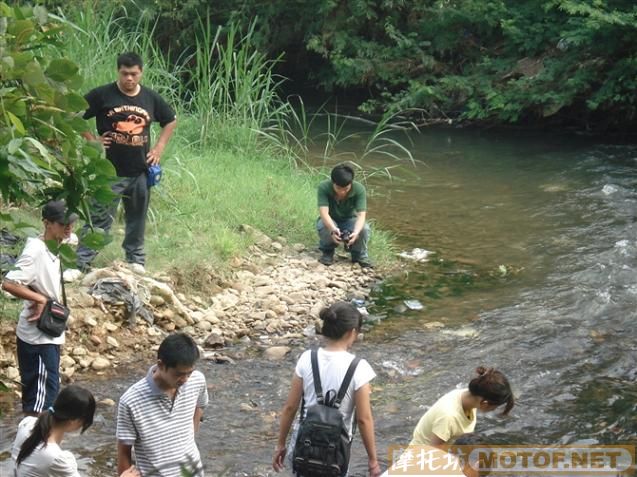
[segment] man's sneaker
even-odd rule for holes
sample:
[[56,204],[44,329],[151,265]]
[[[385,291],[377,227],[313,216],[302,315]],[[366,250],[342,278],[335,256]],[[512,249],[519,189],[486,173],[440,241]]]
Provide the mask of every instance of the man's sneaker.
[[67,269],[63,271],[63,278],[64,282],[69,283],[74,282],[78,280],[83,276],[83,272],[81,270],[77,269]]
[[372,262],[371,262],[369,258],[365,257],[366,258],[354,259],[351,261],[354,263],[358,263],[358,265],[362,268],[372,268],[374,267]]
[[137,274],[144,275],[146,272],[145,268],[142,264],[136,263],[128,263],[127,266],[130,270]]
[[323,252],[321,257],[320,257],[318,261],[322,264],[328,266],[332,265],[334,262],[334,253],[324,252]]

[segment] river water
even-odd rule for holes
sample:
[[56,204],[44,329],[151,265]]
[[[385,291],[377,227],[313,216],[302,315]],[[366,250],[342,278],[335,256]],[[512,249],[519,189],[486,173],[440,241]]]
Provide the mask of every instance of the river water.
[[[500,134],[437,129],[412,138],[416,166],[406,165],[392,171],[393,181],[377,176],[369,178],[370,198],[369,215],[386,229],[394,231],[401,249],[422,248],[436,252],[428,263],[410,265],[375,289],[369,307],[372,322],[355,351],[370,362],[378,375],[374,382],[373,407],[379,456],[386,461],[388,445],[407,443],[418,419],[439,396],[458,386],[466,385],[477,365],[495,366],[509,376],[518,401],[509,418],[480,414],[477,429],[494,442],[504,444],[637,443],[637,222],[637,146],[607,145],[579,138],[517,133]],[[211,403],[198,440],[208,475],[243,476],[272,475],[270,460],[276,437],[277,413],[284,401],[295,361],[306,344],[300,344],[281,362],[264,362],[253,348],[231,350],[230,355],[244,358],[231,365],[200,363],[210,385]],[[100,407],[96,423],[83,437],[72,436],[65,445],[79,457],[81,469],[89,476],[115,476],[114,408]],[[138,364],[108,379],[89,382],[99,399],[116,399],[145,372],[145,364]],[[0,451],[8,451],[18,415],[2,418]],[[352,475],[364,475],[366,458],[358,437],[353,447]],[[405,309],[404,300],[419,300],[425,308],[419,311]],[[0,459],[0,476],[10,475],[6,452]],[[387,159],[375,159],[368,166],[387,164]]]

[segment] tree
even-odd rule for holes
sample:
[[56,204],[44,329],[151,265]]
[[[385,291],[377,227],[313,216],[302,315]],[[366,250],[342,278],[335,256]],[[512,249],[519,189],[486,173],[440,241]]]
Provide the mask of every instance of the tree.
[[[80,135],[89,128],[79,113],[88,105],[79,91],[83,79],[76,64],[63,56],[64,32],[67,26],[51,17],[43,7],[11,7],[0,1],[0,198],[5,205],[13,203],[37,206],[48,200],[64,198],[70,209],[79,213],[85,220],[89,220],[88,198],[93,198],[105,204],[113,199],[110,183],[115,174],[112,164],[103,157],[101,145],[88,142]],[[94,231],[82,240],[91,247],[102,247],[107,239],[103,234]],[[22,225],[12,214],[2,213],[2,221],[17,226]]]

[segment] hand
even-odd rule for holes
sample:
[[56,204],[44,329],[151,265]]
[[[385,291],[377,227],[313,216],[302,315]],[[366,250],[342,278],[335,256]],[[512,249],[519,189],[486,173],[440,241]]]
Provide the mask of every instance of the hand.
[[338,244],[342,243],[341,242],[341,231],[337,228],[331,231],[331,237],[334,242]]
[[141,477],[141,473],[137,470],[135,466],[132,466],[130,467],[120,474],[120,477]]
[[158,145],[157,145],[147,153],[147,163],[152,166],[152,165],[156,165],[160,163],[162,152],[163,154],[163,148]]
[[274,453],[272,467],[276,472],[280,472],[284,467],[284,461],[286,453],[286,446],[277,446]]
[[43,303],[42,301],[35,301],[30,305],[29,310],[31,314],[27,319],[27,321],[32,322],[37,321],[44,309],[48,301],[42,296]]
[[105,132],[105,133],[98,137],[99,142],[101,143],[105,150],[109,148],[113,139],[111,135],[111,132]]
[[369,461],[368,469],[369,475],[371,477],[379,477],[382,473],[379,465],[377,461]]
[[350,238],[347,244],[348,247],[350,247],[355,243],[359,236],[360,232],[353,232],[351,233],[350,234]]

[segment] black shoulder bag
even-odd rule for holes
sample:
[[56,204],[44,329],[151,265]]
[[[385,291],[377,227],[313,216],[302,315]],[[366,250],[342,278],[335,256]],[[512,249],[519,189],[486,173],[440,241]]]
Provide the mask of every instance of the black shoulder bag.
[[60,264],[60,277],[63,300],[63,304],[51,299],[48,300],[43,311],[38,319],[37,328],[44,333],[54,338],[61,336],[67,327],[67,323],[70,311],[67,305],[63,276],[62,260],[59,256]]
[[350,449],[352,440],[349,435],[339,408],[348,388],[360,358],[356,357],[350,364],[337,395],[333,396],[334,391],[328,391],[327,396],[323,395],[318,365],[317,350],[313,349],[311,353],[312,368],[315,392],[317,397],[317,404],[308,407],[306,415],[300,425],[293,456],[293,470],[299,477],[338,477],[346,475],[348,469],[350,457]]

